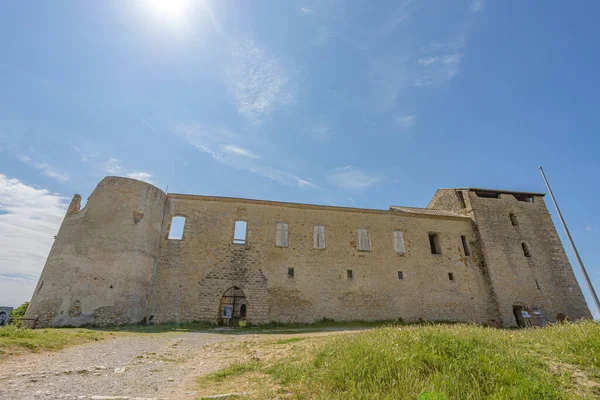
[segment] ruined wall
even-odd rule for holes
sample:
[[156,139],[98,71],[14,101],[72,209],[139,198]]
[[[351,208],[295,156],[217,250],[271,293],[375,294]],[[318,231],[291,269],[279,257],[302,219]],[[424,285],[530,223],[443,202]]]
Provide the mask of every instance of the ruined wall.
[[[475,221],[494,293],[498,303],[502,325],[509,328],[517,325],[513,312],[513,305],[523,305],[530,308],[540,307],[548,320],[552,322],[556,320],[557,313],[565,313],[570,319],[591,318],[590,313],[542,196],[527,196],[506,193],[498,194],[497,198],[479,197],[476,190],[465,191],[466,211]],[[530,257],[525,256],[522,244],[526,244]],[[515,226],[509,214],[514,214]]]
[[[492,323],[497,316],[476,260],[463,254],[460,235],[465,235],[470,242],[474,237],[471,218],[458,216],[421,215],[414,213],[318,206],[237,199],[170,194],[168,198],[168,213],[162,237],[160,260],[149,314],[155,322],[203,320],[217,321],[221,296],[229,287],[238,286],[247,296],[248,320],[253,323],[280,322],[311,322],[325,318],[337,320],[374,320],[402,318],[407,321],[425,320],[450,320]],[[173,216],[186,216],[183,240],[168,240],[169,224]],[[247,221],[247,245],[232,244],[235,220]],[[289,225],[289,247],[276,247],[276,225],[280,221]],[[357,251],[357,228],[368,228],[371,242],[371,252]],[[313,245],[314,225],[324,225],[326,229],[326,249],[315,249]],[[393,230],[403,230],[407,251],[401,256],[394,251]],[[438,232],[441,241],[442,255],[431,255],[428,232]],[[347,269],[353,270],[353,279],[347,279]],[[290,267],[294,268],[294,277],[290,278],[287,273]],[[454,281],[449,281],[448,272],[453,272]],[[403,272],[403,280],[398,279],[398,270]]]
[[[245,295],[243,302],[248,322],[258,324],[273,322],[312,322],[326,318],[336,320],[379,320],[390,319],[476,322],[508,327],[516,325],[512,306],[540,307],[550,322],[561,312],[573,319],[591,316],[542,197],[535,195],[532,202],[516,200],[523,194],[488,191],[479,196],[476,189],[439,189],[427,209],[394,206],[387,211],[164,193],[150,184],[126,178],[107,177],[98,185],[81,211],[79,195],[73,198],[42,273],[23,323],[27,327],[129,324],[150,321],[155,323],[197,321],[218,322],[222,297],[229,288],[238,287]],[[182,240],[168,239],[171,222],[176,215],[186,218]],[[233,244],[235,221],[248,222],[245,244]],[[325,226],[325,248],[314,248],[315,225]],[[370,251],[359,251],[358,229],[367,229],[370,242]],[[393,243],[395,230],[403,231],[405,250],[398,253]],[[432,254],[428,234],[438,234],[442,254]],[[286,240],[276,241],[277,223],[288,224]],[[471,255],[465,253],[461,236],[465,237]],[[524,256],[522,242],[526,243],[530,257]],[[234,309],[241,313],[241,302]]]
[[166,195],[161,190],[147,183],[125,178],[107,177],[101,181],[90,197],[84,209],[79,209],[80,196],[76,195],[71,203],[52,248],[22,324],[29,327],[95,325],[110,325],[140,322],[145,317],[152,279],[158,255]]

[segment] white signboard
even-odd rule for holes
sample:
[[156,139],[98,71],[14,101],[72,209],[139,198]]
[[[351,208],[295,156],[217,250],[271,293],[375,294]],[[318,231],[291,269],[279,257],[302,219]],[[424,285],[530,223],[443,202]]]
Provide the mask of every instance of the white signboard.
[[233,310],[233,306],[224,306],[223,315],[222,319],[230,319],[232,318]]

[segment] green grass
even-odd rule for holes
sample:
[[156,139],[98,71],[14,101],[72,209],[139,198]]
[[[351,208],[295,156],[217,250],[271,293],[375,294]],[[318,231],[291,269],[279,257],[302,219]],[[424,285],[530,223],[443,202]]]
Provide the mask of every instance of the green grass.
[[[591,385],[588,391],[582,381],[597,378],[600,365],[600,323],[585,322],[524,331],[508,331],[469,325],[441,325],[382,328],[359,334],[334,337],[308,362],[285,360],[269,368],[270,373],[299,397],[312,397],[332,399],[363,398],[394,399],[414,399],[423,393],[442,394],[449,399],[536,399],[595,398],[600,395],[600,386]],[[570,367],[561,371],[555,366],[566,364]],[[575,377],[574,372],[586,372]]]
[[287,344],[301,341],[304,338],[300,338],[294,337],[296,338],[281,339],[274,342],[274,344]]
[[220,382],[229,377],[239,375],[241,374],[258,370],[263,364],[257,359],[253,359],[247,362],[240,362],[234,363],[230,366],[226,368],[209,375],[209,379],[210,379],[216,382]]
[[0,328],[0,354],[8,354],[17,353],[25,351],[56,350],[60,350],[66,346],[83,343],[91,341],[101,340],[115,334],[93,330],[73,328],[57,329],[43,329],[35,330],[19,328],[15,326],[10,325],[5,327]]
[[541,330],[529,330],[521,331],[519,337],[540,354],[549,359],[575,366],[590,376],[600,381],[600,322],[590,322],[556,325],[549,328]]
[[[299,399],[496,399],[600,399],[600,323],[589,321],[543,328],[511,331],[464,324],[384,327],[358,333],[345,334],[294,343],[288,356],[268,364],[237,365],[226,370],[227,376],[237,375],[239,383],[249,371],[253,371],[251,375],[264,374],[264,390],[276,388],[287,397]],[[265,392],[256,392],[251,398],[271,398]]]

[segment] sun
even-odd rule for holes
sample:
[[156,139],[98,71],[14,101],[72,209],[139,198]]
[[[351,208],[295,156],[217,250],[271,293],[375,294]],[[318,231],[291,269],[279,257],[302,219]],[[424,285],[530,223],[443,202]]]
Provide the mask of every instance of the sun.
[[190,9],[191,3],[194,0],[145,0],[144,3],[152,15],[156,18],[168,23],[178,23],[183,21],[186,17]]

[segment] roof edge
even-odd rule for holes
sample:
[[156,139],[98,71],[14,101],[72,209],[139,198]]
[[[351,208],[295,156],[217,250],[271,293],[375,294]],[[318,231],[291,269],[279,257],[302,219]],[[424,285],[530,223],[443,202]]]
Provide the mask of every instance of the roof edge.
[[440,190],[461,190],[476,191],[489,192],[503,194],[517,194],[524,195],[539,196],[544,197],[547,193],[531,192],[522,191],[506,190],[493,189],[485,188],[480,188],[464,187],[462,188],[453,188],[437,189]]
[[[351,207],[324,205],[276,201],[233,197],[201,195],[197,195],[174,193],[168,193],[167,198],[186,200],[194,200],[218,202],[239,202],[239,203],[286,207],[328,211],[334,211],[351,212],[372,214],[393,215],[399,215],[403,214],[390,209],[375,209]],[[421,218],[431,218],[446,219],[463,220],[468,217],[454,214],[452,215],[439,215],[427,213],[411,212],[404,212],[405,214]]]

